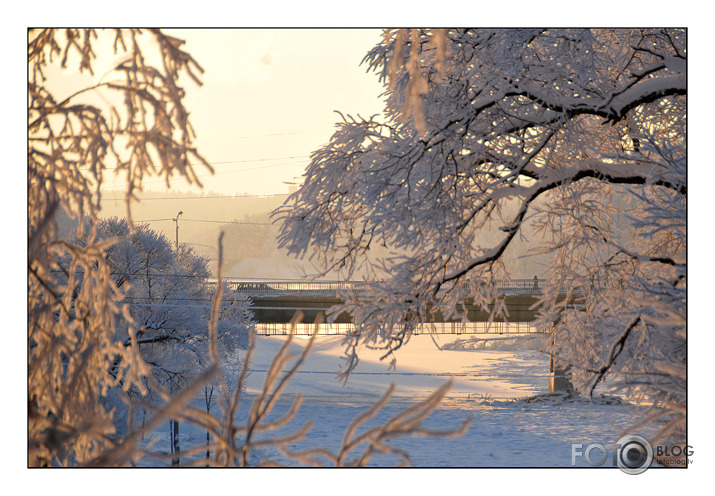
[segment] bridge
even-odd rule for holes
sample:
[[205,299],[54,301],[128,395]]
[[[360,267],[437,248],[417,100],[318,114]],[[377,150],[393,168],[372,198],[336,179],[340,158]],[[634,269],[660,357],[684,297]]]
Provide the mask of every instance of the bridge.
[[[229,286],[233,289],[243,293],[250,298],[253,304],[251,309],[257,323],[256,330],[258,334],[286,334],[291,331],[289,323],[297,311],[302,311],[304,315],[303,321],[296,326],[295,334],[311,334],[314,330],[314,323],[319,314],[324,315],[329,308],[343,302],[339,295],[341,291],[349,290],[359,295],[364,289],[364,283],[355,281],[310,281],[228,280]],[[509,320],[498,319],[489,323],[489,313],[466,301],[467,322],[451,321],[443,318],[439,312],[435,313],[429,325],[423,326],[417,332],[429,332],[443,334],[483,333],[487,332],[502,333],[546,332],[530,323],[536,319],[536,312],[530,309],[548,282],[536,279],[519,279],[507,281],[499,281],[496,286],[498,291],[504,295],[509,313]],[[345,334],[353,329],[349,313],[338,315],[333,324],[323,324],[319,330],[319,334]]]
[[[298,335],[309,335],[315,332],[315,321],[319,314],[323,314],[333,305],[343,303],[338,294],[347,289],[359,294],[363,291],[364,283],[349,281],[338,282],[292,281],[228,281],[231,287],[246,294],[253,302],[252,310],[256,321],[256,333],[262,335],[285,335],[292,332]],[[467,301],[465,305],[469,322],[447,321],[438,313],[433,316],[434,321],[418,327],[415,333],[460,334],[497,333],[545,333],[550,329],[530,324],[536,319],[536,312],[530,309],[549,282],[534,278],[498,282],[495,288],[505,296],[510,321],[500,320],[489,322],[489,314]],[[549,392],[573,389],[563,367],[552,355],[549,366]],[[340,314],[332,324],[319,324],[318,334],[346,334],[354,329],[348,314]],[[298,310],[305,312],[303,322],[296,324],[295,328],[289,323]]]

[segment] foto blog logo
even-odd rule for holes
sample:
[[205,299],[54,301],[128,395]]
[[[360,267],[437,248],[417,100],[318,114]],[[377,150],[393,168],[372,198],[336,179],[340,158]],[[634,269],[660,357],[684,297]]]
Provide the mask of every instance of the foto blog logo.
[[602,466],[606,463],[609,453],[609,448],[613,453],[613,466],[619,467],[623,472],[634,475],[642,473],[650,467],[653,461],[654,455],[653,448],[647,439],[637,435],[625,435],[615,444],[604,445],[599,443],[589,444],[584,448],[584,444],[572,444],[572,466],[576,466],[576,461],[578,457],[584,457],[587,463],[592,466]]

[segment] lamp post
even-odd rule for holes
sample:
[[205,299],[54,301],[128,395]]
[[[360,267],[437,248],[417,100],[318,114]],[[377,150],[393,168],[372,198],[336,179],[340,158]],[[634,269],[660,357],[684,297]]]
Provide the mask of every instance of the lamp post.
[[176,218],[173,219],[176,224],[176,248],[178,252],[179,244],[179,239],[178,235],[179,229],[178,222],[179,216],[183,214],[183,211],[179,211]]

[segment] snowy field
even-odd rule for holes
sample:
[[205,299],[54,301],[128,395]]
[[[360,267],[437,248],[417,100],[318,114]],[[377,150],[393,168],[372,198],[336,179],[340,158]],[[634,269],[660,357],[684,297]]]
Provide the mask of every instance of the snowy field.
[[[571,443],[614,443],[626,428],[637,420],[637,411],[632,405],[565,401],[527,402],[522,399],[548,390],[548,356],[539,351],[541,334],[522,335],[470,335],[413,336],[405,348],[397,351],[397,368],[389,370],[388,364],[379,360],[380,352],[364,348],[359,351],[361,362],[345,386],[336,377],[343,351],[341,336],[318,336],[311,355],[291,382],[270,418],[276,418],[287,411],[295,394],[300,392],[305,399],[294,421],[278,433],[294,432],[310,419],[314,423],[311,432],[295,448],[324,447],[336,452],[346,428],[354,417],[369,408],[391,382],[397,386],[392,399],[369,426],[384,421],[427,395],[451,377],[455,381],[442,405],[425,422],[426,427],[436,429],[455,429],[469,416],[473,421],[467,433],[461,438],[405,438],[392,441],[393,445],[408,452],[415,467],[571,467]],[[286,338],[260,336],[257,341],[251,372],[247,382],[247,398],[259,392],[269,363]],[[205,433],[182,424],[181,445],[185,446],[205,442]],[[167,428],[149,438],[157,442],[155,449],[168,442]],[[308,342],[306,338],[295,337],[291,346],[297,355]],[[375,459],[374,466],[393,466],[397,458],[384,457]],[[265,452],[274,460],[288,464],[277,452]],[[245,397],[239,417],[246,419],[248,401]],[[588,466],[581,456],[576,466]]]
[[[349,404],[371,404],[391,382],[397,386],[394,396],[402,400],[421,399],[452,377],[454,382],[446,400],[450,403],[458,403],[485,396],[495,399],[518,398],[543,391],[548,384],[548,357],[537,351],[541,335],[532,334],[519,336],[493,335],[474,335],[468,338],[451,335],[434,336],[424,335],[413,336],[407,345],[396,352],[397,365],[390,371],[389,360],[380,361],[383,351],[361,347],[358,351],[360,363],[345,385],[335,377],[343,361],[341,356],[344,352],[341,336],[318,336],[311,354],[287,389],[286,394],[301,393],[307,401],[339,400]],[[261,386],[267,366],[286,338],[278,336],[258,337],[251,375],[247,383],[247,392],[256,394]],[[292,351],[297,355],[309,340],[302,337],[293,337]],[[478,351],[457,348],[467,348],[472,346],[487,347]]]

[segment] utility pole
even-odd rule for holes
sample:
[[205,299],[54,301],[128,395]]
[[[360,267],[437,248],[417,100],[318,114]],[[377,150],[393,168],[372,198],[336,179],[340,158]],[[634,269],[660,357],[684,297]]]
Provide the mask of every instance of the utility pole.
[[179,231],[179,227],[178,222],[179,216],[183,214],[183,211],[179,211],[176,218],[173,219],[176,224],[176,248],[178,252],[179,244],[179,234],[178,236]]
[[[172,454],[172,466],[176,466],[180,465],[180,454],[179,431],[179,421],[175,419],[171,418],[169,422],[170,438],[170,451]],[[183,213],[183,211],[179,211],[176,218],[173,219],[176,224],[176,247],[177,253],[179,248],[179,239],[178,234],[179,230],[178,219]]]

